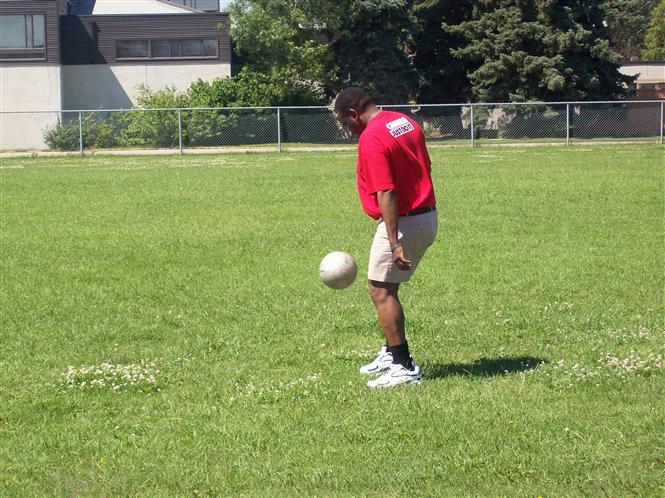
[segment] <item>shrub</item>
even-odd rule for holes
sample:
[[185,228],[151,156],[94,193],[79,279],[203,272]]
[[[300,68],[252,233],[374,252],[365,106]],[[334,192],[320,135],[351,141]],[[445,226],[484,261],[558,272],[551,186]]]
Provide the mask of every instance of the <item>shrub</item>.
[[317,84],[306,81],[285,69],[279,70],[274,69],[268,72],[258,72],[245,67],[236,75],[230,78],[217,78],[210,82],[199,80],[193,83],[188,90],[187,94],[192,107],[284,106],[315,105],[325,105],[326,99],[323,90]]
[[[136,110],[125,113],[114,113],[115,124],[119,135],[118,141],[120,145],[127,146],[160,147],[172,147],[178,144],[178,112],[171,110]],[[150,90],[147,86],[141,84],[138,88],[137,107],[145,109],[167,109],[189,107],[189,100],[186,93],[177,91],[174,86],[155,91]]]
[[83,113],[81,119],[81,125],[79,126],[78,114],[71,118],[59,121],[55,126],[46,128],[43,133],[44,140],[51,149],[66,151],[79,150],[82,138],[84,149],[111,147],[119,145],[118,137],[116,131],[116,126],[112,118],[105,118],[95,113]]
[[[122,112],[113,112],[103,115],[99,113],[85,114],[83,118],[83,148],[136,147],[173,147],[179,144],[178,111],[164,109],[268,106],[321,104],[325,99],[323,92],[317,85],[302,80],[284,70],[263,73],[244,68],[233,78],[217,78],[210,82],[199,80],[193,83],[187,91],[180,92],[173,86],[154,91],[143,85],[139,86],[136,101],[137,110]],[[238,110],[181,111],[183,144],[190,146],[232,145],[276,142],[276,118],[274,110],[258,111]],[[53,127],[44,130],[44,139],[50,148],[60,150],[77,150],[79,146],[79,123],[77,119],[68,122],[64,120]]]
[[63,124],[60,120],[55,126],[46,128],[43,132],[43,137],[46,144],[52,149],[65,151],[76,150],[80,149],[80,133],[78,121]]

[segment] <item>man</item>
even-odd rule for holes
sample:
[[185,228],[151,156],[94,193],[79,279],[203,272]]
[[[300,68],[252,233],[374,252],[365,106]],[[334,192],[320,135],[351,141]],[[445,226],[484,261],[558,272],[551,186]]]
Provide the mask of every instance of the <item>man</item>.
[[390,387],[405,383],[421,383],[423,375],[422,370],[411,358],[405,332],[405,318],[398,294],[400,284],[410,279],[426,250],[434,241],[438,225],[434,191],[431,179],[431,163],[420,126],[405,114],[379,109],[371,96],[359,88],[353,87],[341,91],[335,100],[334,108],[338,120],[358,137],[357,186],[362,207],[366,214],[379,222],[370,252],[368,275],[369,289],[386,342],[374,360],[360,369],[362,374],[383,374],[367,383],[369,387]]

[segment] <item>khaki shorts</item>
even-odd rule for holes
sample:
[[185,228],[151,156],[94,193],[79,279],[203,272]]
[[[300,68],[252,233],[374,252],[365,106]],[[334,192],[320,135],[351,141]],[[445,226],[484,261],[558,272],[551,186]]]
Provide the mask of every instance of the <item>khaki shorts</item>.
[[395,283],[405,282],[410,279],[427,249],[434,241],[437,233],[438,225],[437,210],[415,216],[405,217],[401,216],[398,220],[398,239],[404,251],[405,258],[411,261],[412,268],[408,270],[400,270],[393,262],[392,255],[386,229],[385,222],[381,221],[378,225],[370,252],[368,275],[368,279],[373,281]]

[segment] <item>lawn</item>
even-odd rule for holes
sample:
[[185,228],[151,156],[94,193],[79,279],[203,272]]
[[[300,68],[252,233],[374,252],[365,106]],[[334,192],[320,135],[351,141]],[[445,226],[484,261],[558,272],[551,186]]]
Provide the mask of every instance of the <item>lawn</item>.
[[[378,391],[369,390],[357,370],[381,345],[380,332],[364,281],[374,222],[362,214],[355,190],[355,152],[235,154],[211,156],[5,158],[0,165],[0,407],[0,496],[663,496],[665,492],[665,148],[652,145],[494,149],[438,148],[431,152],[441,223],[438,238],[413,279],[401,290],[412,352],[425,371],[425,383]],[[359,279],[345,291],[328,290],[318,279],[318,262],[334,249],[353,253],[359,265]]]

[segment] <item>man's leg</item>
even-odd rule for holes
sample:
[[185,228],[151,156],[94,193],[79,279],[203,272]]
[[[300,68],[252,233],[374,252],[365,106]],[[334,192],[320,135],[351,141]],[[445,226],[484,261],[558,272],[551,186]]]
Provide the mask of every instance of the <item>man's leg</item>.
[[400,283],[388,283],[369,280],[369,285],[370,295],[377,311],[378,318],[385,338],[388,352],[392,355],[393,363],[401,365],[408,369],[412,369],[414,365],[411,358],[405,333],[405,316],[398,295],[399,287]]
[[371,298],[375,306],[380,324],[388,347],[397,346],[406,343],[405,330],[405,319],[402,307],[398,297],[399,283],[391,283],[369,280],[369,289]]

